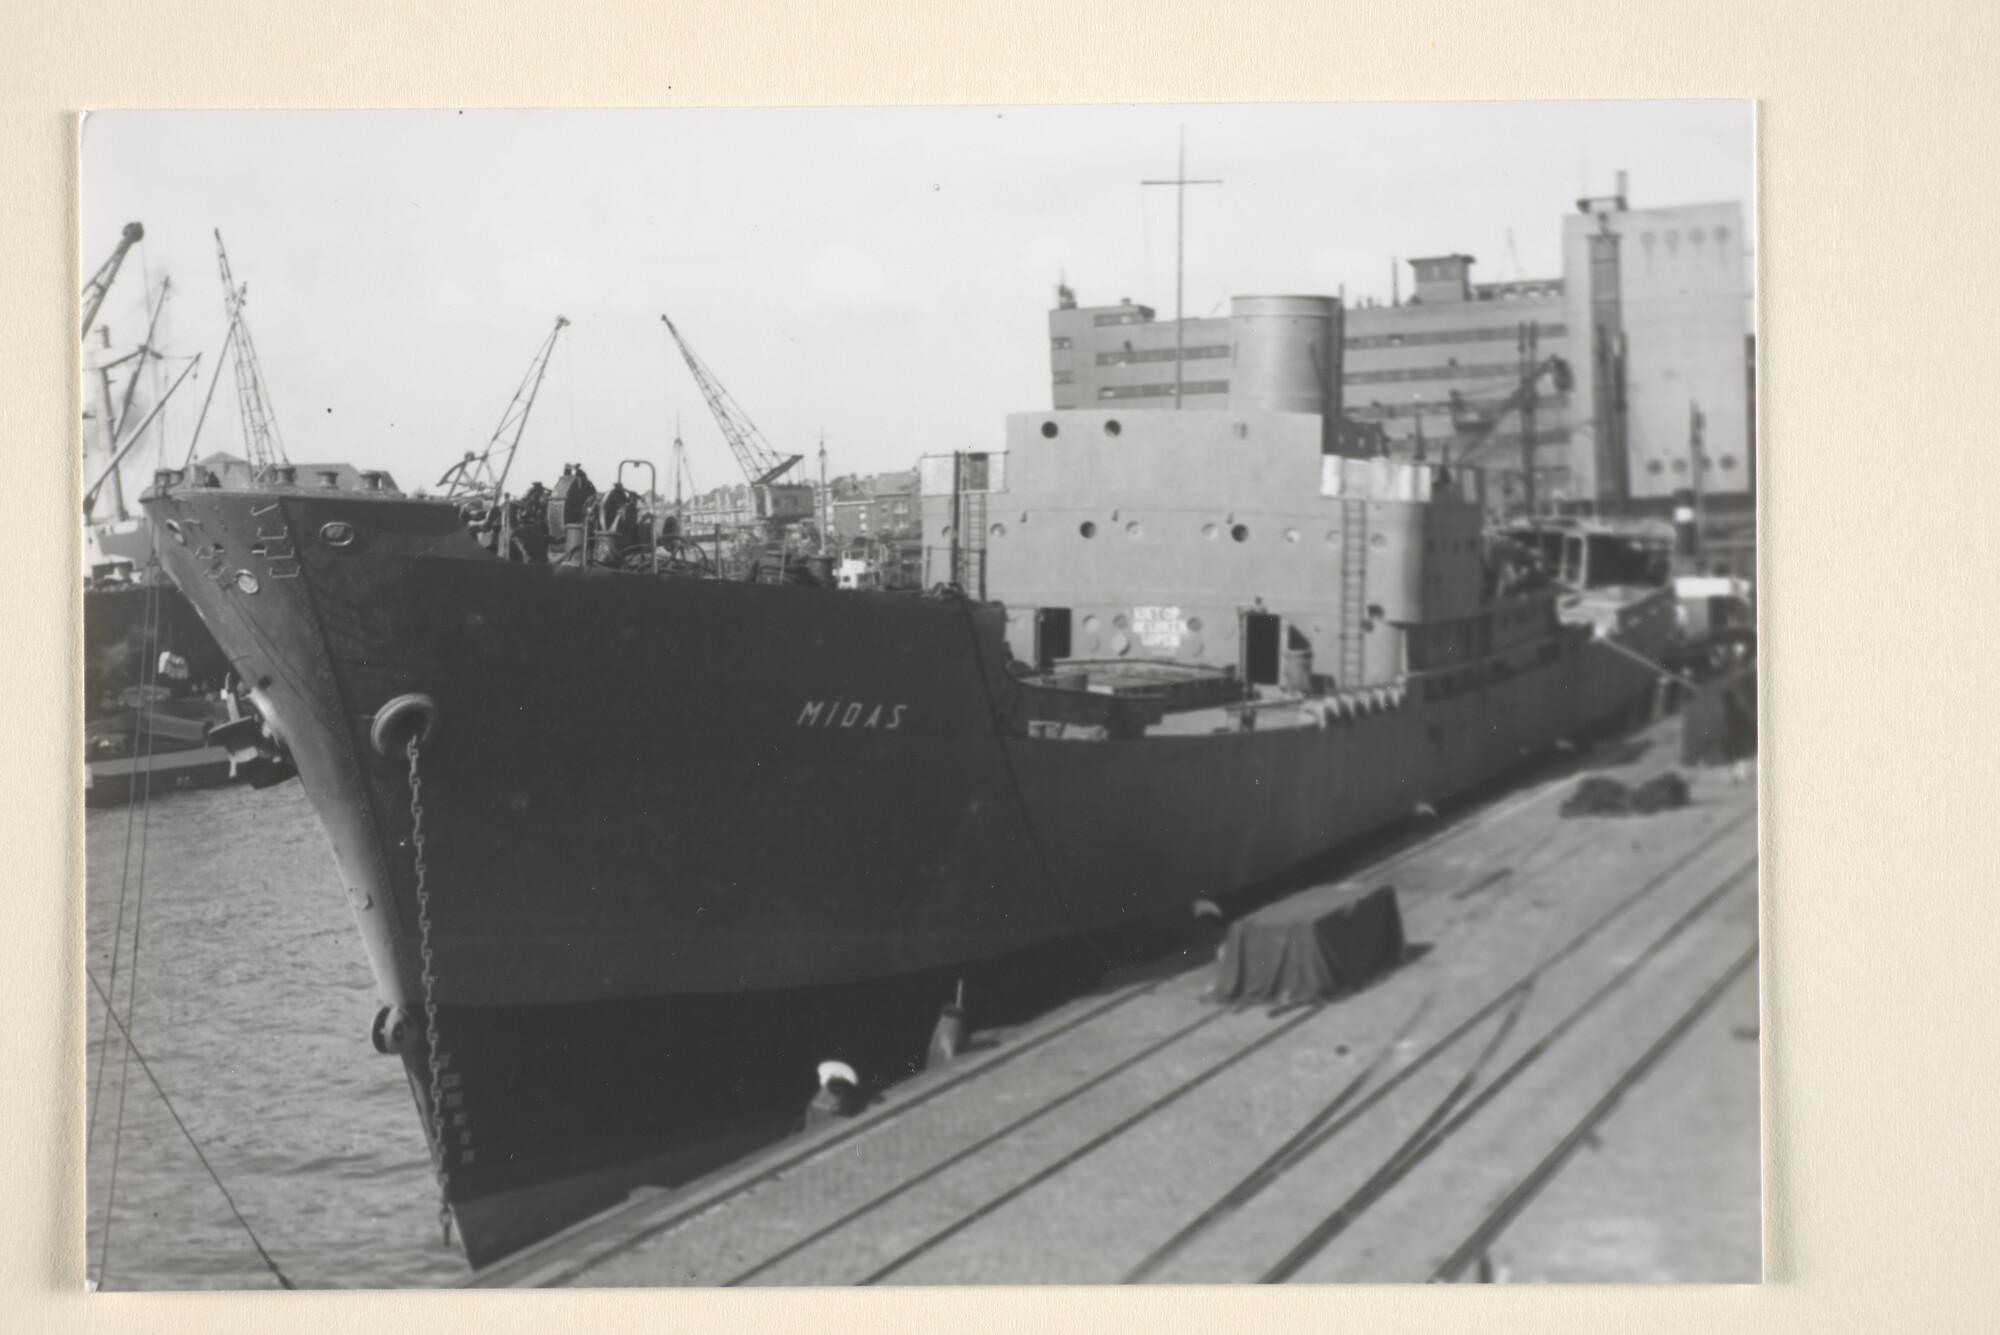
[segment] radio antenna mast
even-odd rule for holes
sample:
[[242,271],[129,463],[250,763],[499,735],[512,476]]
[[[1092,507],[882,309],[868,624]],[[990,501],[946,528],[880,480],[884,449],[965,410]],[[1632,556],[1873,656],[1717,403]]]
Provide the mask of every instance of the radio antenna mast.
[[1180,144],[1177,174],[1173,180],[1143,180],[1141,186],[1172,185],[1177,189],[1176,299],[1175,314],[1175,406],[1177,410],[1182,407],[1184,334],[1183,309],[1185,187],[1189,185],[1223,184],[1219,179],[1192,180],[1185,178],[1185,124],[1180,128]]

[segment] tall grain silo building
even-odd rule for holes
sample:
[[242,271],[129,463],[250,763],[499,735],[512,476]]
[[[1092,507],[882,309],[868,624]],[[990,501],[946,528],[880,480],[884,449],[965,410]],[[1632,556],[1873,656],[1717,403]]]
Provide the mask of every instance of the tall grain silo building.
[[[1127,298],[1108,306],[1081,306],[1066,286],[1049,318],[1053,407],[1227,409],[1234,398],[1288,396],[1307,412],[1316,393],[1343,425],[1325,436],[1328,450],[1357,448],[1466,462],[1486,468],[1518,499],[1528,457],[1540,507],[1617,513],[1664,513],[1679,492],[1699,487],[1710,511],[1748,510],[1754,484],[1751,292],[1742,205],[1732,202],[1647,209],[1628,209],[1621,178],[1618,194],[1585,200],[1563,221],[1562,276],[1490,283],[1472,281],[1473,256],[1456,254],[1411,259],[1413,286],[1407,299],[1348,307],[1328,297],[1236,297],[1231,315],[1174,322]],[[1276,320],[1302,325],[1278,340],[1312,362],[1274,371],[1262,354]]]

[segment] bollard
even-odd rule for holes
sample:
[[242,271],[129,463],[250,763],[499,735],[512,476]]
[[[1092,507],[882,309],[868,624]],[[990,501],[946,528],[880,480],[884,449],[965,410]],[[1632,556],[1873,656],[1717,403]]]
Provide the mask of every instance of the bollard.
[[863,1103],[858,1076],[850,1065],[837,1061],[826,1061],[817,1067],[820,1087],[806,1109],[802,1129],[808,1131],[834,1120],[851,1117],[860,1110]]
[[923,1063],[926,1070],[943,1066],[956,1058],[963,1049],[966,1033],[966,1014],[964,1008],[964,986],[962,978],[958,984],[955,1000],[943,1007]]

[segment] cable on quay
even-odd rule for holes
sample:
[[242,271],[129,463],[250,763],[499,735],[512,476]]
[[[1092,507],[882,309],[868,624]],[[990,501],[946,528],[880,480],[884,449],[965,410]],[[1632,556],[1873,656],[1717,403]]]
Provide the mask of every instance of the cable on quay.
[[[537,1286],[548,1287],[569,1283],[609,1260],[649,1240],[701,1217],[780,1177],[804,1163],[991,1070],[1162,986],[1164,979],[1123,994],[988,1063],[953,1076],[905,1103],[891,1108],[733,1185],[712,1198],[698,1201],[606,1248],[536,1280]],[[1727,822],[1600,916],[1548,957],[1397,1073],[1336,1124],[1315,1135],[1302,1131],[1307,1140],[1296,1147],[1295,1157],[1302,1158],[1351,1123],[1389,1093],[1503,1007],[1536,977],[1578,950],[1617,919],[1750,819],[1749,813]],[[1472,825],[1444,832],[1397,857],[1395,865],[1477,828],[1488,828],[1556,791],[1553,786],[1502,807]],[[736,1286],[800,1249],[804,1244],[796,1245],[725,1282]],[[1259,1185],[1229,1203],[1231,1210],[1263,1189]],[[1160,1103],[1170,1102],[1188,1091],[1186,1087],[1170,1092]],[[859,1207],[850,1218],[869,1212],[879,1201]],[[1339,1111],[1336,1107],[1322,1110],[1315,1124]],[[978,1148],[987,1148],[1003,1137],[990,1135]],[[1204,1083],[1214,1071],[1197,1076],[1191,1084]],[[1080,1090],[1058,1096],[1057,1103],[1066,1102]],[[1039,1117],[1039,1112],[1022,1118],[1017,1127]],[[1226,1060],[1232,1063],[1248,1053],[1240,1053]],[[1289,1160],[1277,1169],[1280,1174],[1291,1165]],[[502,1267],[517,1266],[517,1261],[500,1263]],[[1274,1035],[1259,1038],[1260,1045]]]
[[1368,1180],[1257,1280],[1261,1283],[1283,1283],[1294,1276],[1362,1215],[1543,1056],[1575,1026],[1624,985],[1730,891],[1755,864],[1755,860],[1727,876],[1640,954],[1549,1030],[1422,1144],[1401,1149],[1384,1162]]
[[1174,1044],[1229,1014],[1216,1008],[1155,1041],[1033,1111],[1005,1125],[794,1242],[723,1283],[723,1287],[740,1286],[851,1223],[1064,1106]]
[[1286,1021],[1078,1147],[1018,1185],[1001,1194],[858,1281],[861,1286],[872,1286],[930,1251],[1044,1181],[1052,1177],[1145,1120],[1326,1011],[1324,1004],[1317,1003]]
[[1491,1244],[1556,1175],[1599,1124],[1614,1111],[1627,1093],[1649,1074],[1758,959],[1759,947],[1754,942],[1687,1011],[1683,1014],[1633,1063],[1551,1152],[1526,1175],[1435,1270],[1430,1282],[1452,1282],[1490,1248]]
[[[1165,979],[1133,986],[1112,996],[1109,1000],[1011,1048],[983,1064],[957,1072],[904,1102],[889,1106],[734,1184],[640,1229],[616,1243],[538,1281],[538,1288],[566,1284],[606,1261],[660,1235],[677,1228],[779,1178],[807,1162],[823,1156],[851,1140],[874,1131],[955,1088],[1011,1062],[1163,986]],[[496,1264],[495,1271],[520,1264],[521,1255]]]
[[1435,997],[1434,989],[1412,1012],[1400,1028],[1380,1045],[1371,1060],[1290,1138],[1263,1161],[1234,1188],[1150,1254],[1122,1278],[1120,1283],[1139,1283],[1183,1249],[1190,1241],[1214,1228],[1288,1169],[1296,1148],[1343,1109],[1349,1101],[1373,1080],[1394,1050],[1406,1038],[1427,1011]]
[[[1134,989],[972,1070],[964,1071],[842,1133],[817,1143],[804,1154],[793,1156],[711,1198],[645,1228],[615,1245],[537,1281],[540,1287],[559,1286],[573,1281],[606,1261],[650,1239],[689,1222],[739,1196],[764,1185],[808,1161],[944,1093],[1156,989],[1165,979]],[[1465,823],[1437,833],[1395,853],[1370,874],[1384,874],[1426,852],[1498,824],[1558,791],[1560,780],[1544,788],[1488,810]],[[832,1231],[828,1227],[724,1282],[724,1286],[739,1286]],[[1016,1129],[1092,1088],[1130,1063],[1125,1063],[1064,1094],[1053,1103],[1015,1122],[1010,1129]],[[842,1218],[844,1224],[918,1183],[913,1179]],[[1203,1023],[1199,1022],[1169,1038],[1174,1042]],[[972,1149],[984,1148],[1001,1138],[993,1135]],[[938,1168],[961,1161],[973,1151],[967,1151]],[[499,1266],[519,1265],[517,1257]],[[1379,1066],[1379,1055],[1371,1070]]]
[[[1262,1163],[1208,1208],[1203,1214],[1143,1259],[1123,1280],[1128,1283],[1141,1282],[1201,1234],[1206,1233],[1266,1190],[1297,1164],[1347,1128],[1530,987],[1552,967],[1572,955],[1641,900],[1656,891],[1750,818],[1747,814],[1723,826],[1579,931],[1576,935],[1430,1045],[1336,1121],[1331,1121],[1348,1096],[1344,1090]],[[1732,883],[1747,867],[1732,873],[1727,882]]]

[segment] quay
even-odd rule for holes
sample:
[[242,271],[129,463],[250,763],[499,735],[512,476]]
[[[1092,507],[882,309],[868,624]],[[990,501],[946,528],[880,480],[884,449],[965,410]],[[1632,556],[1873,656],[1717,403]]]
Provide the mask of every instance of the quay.
[[[1753,772],[1680,767],[1680,722],[1669,718],[1530,774],[1523,785],[1428,822],[1341,872],[1342,885],[1395,888],[1409,949],[1401,965],[1357,992],[1321,1005],[1220,1005],[1208,999],[1220,925],[1191,947],[1009,1031],[977,1032],[958,1058],[896,1086],[854,1117],[820,1125],[687,1186],[642,1188],[621,1204],[470,1276],[469,1287],[1423,1281],[1757,1282],[1761,1272],[1756,781]],[[1688,780],[1687,805],[1646,815],[1561,815],[1565,800],[1591,777],[1635,786],[1672,771]]]

